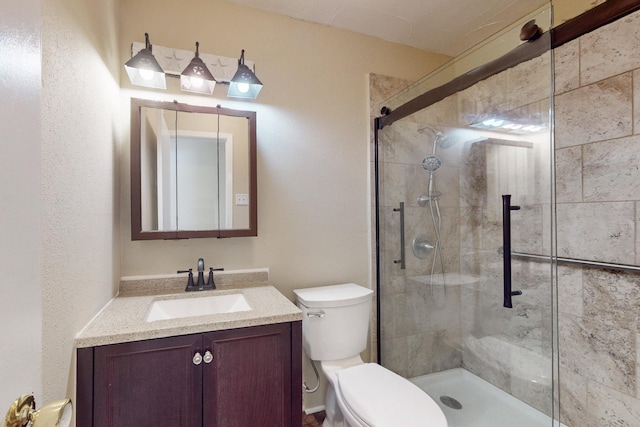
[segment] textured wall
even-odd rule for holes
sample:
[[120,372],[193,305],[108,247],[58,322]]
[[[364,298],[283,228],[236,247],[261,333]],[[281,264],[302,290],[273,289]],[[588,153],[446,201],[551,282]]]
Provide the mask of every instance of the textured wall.
[[0,51],[2,55],[0,62],[0,172],[0,310],[0,335],[3,341],[0,351],[0,411],[4,411],[13,400],[25,393],[34,392],[39,402],[41,397],[42,368],[41,357],[42,352],[41,333],[43,320],[41,311],[42,283],[40,275],[41,256],[40,245],[40,87],[40,63],[41,45],[40,0],[29,0],[18,2],[2,0],[0,4]]
[[[591,260],[640,265],[640,215],[640,174],[637,169],[640,158],[640,29],[640,13],[636,13],[556,49],[556,134],[558,255]],[[594,426],[637,426],[640,422],[639,356],[640,276],[628,273],[562,266],[559,270],[561,416],[569,427]]]
[[[256,62],[256,73],[265,86],[256,101],[235,101],[226,97],[226,86],[218,85],[212,97],[184,95],[171,78],[168,92],[134,90],[122,81],[125,95],[153,99],[172,100],[201,105],[215,105],[257,111],[258,166],[258,238],[245,238],[131,242],[130,233],[128,154],[124,153],[122,167],[122,275],[173,273],[179,269],[194,267],[197,259],[203,256],[206,264],[227,269],[269,267],[271,282],[291,299],[295,288],[350,282],[370,287],[370,254],[368,172],[369,124],[367,74],[370,70],[414,80],[445,61],[445,57],[420,51],[352,33],[241,7],[222,1],[194,1],[187,9],[179,1],[152,1],[122,2],[120,17],[120,62],[126,61],[131,41],[141,41],[145,31],[156,45],[190,49],[198,39],[201,51],[235,58],[245,48],[247,58]],[[305,406],[312,407],[322,403],[323,395],[305,396]],[[304,377],[311,384],[315,383],[313,374],[309,368]]]
[[73,361],[73,337],[112,296],[119,277],[118,166],[117,155],[120,131],[118,72],[121,66],[116,56],[116,38],[115,1],[88,1],[54,0],[43,3],[43,71],[42,110],[42,207],[43,379],[44,396],[46,400],[73,396],[75,379]]

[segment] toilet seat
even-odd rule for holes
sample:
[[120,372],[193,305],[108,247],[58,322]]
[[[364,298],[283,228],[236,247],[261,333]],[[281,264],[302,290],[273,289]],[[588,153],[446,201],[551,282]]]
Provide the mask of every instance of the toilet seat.
[[448,423],[442,411],[429,395],[412,383],[400,376],[375,363],[367,363],[334,372],[336,380],[335,387],[343,402],[354,417],[361,422],[363,427],[447,427]]

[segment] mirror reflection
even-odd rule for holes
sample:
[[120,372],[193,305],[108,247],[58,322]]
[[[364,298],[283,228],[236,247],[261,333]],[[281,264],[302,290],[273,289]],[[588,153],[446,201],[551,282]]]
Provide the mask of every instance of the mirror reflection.
[[220,108],[196,107],[183,104],[132,100],[132,240],[177,238],[252,236],[257,235],[256,216],[255,125],[255,113]]

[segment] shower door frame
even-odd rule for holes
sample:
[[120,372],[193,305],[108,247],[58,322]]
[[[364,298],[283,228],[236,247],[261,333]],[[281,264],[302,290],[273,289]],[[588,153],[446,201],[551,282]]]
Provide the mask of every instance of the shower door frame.
[[[374,190],[375,210],[376,310],[376,359],[379,364],[382,359],[381,344],[380,285],[381,281],[380,258],[380,240],[379,161],[379,131],[397,121],[421,110],[480,81],[530,59],[537,57],[549,50],[555,49],[586,34],[639,10],[640,4],[637,0],[620,0],[614,3],[605,2],[545,32],[538,40],[546,43],[525,43],[507,54],[460,76],[446,84],[421,94],[392,111],[386,107],[381,108],[381,116],[374,118]],[[549,261],[554,263],[574,261],[555,257]],[[616,268],[616,265],[608,264],[608,268]],[[553,125],[553,110],[550,117]],[[553,147],[553,127],[551,133]],[[555,206],[555,199],[551,205]]]
[[[376,344],[377,362],[381,364],[383,360],[382,350],[381,294],[380,192],[379,145],[380,130],[447,97],[472,86],[476,83],[525,61],[532,59],[590,32],[639,10],[640,3],[635,0],[621,0],[614,3],[606,2],[546,32],[535,42],[525,43],[503,56],[459,77],[444,85],[423,93],[392,111],[386,107],[382,107],[381,116],[374,119],[374,186],[375,208],[375,233],[376,319]],[[558,362],[557,305],[556,300],[557,286],[552,283],[553,301],[551,308],[553,321],[552,330],[553,377],[552,382],[552,419],[554,424],[559,421],[560,398],[558,385],[560,368]],[[552,220],[551,224],[552,244],[551,257],[542,256],[539,261],[551,263],[552,282],[557,275],[556,271],[558,263],[582,263],[582,261],[556,257],[555,204],[555,192],[552,190],[551,200]],[[553,88],[554,64],[552,60],[551,65],[552,83],[551,81],[550,144],[551,156],[555,156],[553,125],[554,118],[553,114],[554,92]],[[536,259],[535,255],[514,253],[514,257]],[[551,185],[555,184],[555,166],[551,162]],[[627,267],[607,264],[607,268],[624,269]]]

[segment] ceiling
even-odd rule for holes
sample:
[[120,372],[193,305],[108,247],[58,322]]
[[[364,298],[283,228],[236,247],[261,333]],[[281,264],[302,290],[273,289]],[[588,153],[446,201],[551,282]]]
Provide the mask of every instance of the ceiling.
[[547,0],[229,0],[235,3],[303,20],[348,30],[405,45],[454,57],[548,2]]

